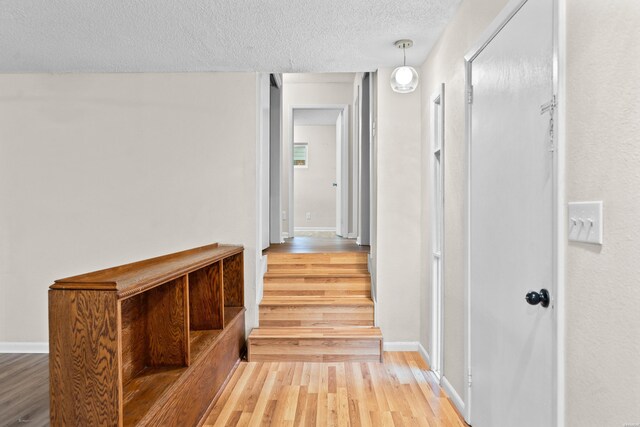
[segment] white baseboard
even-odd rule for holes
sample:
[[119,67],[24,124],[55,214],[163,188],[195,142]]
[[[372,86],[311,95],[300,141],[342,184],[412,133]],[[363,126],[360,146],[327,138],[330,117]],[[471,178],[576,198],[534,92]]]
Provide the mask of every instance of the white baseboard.
[[0,342],[0,353],[49,353],[49,347],[48,342]]
[[383,351],[419,351],[419,342],[415,341],[411,341],[409,342],[384,342],[383,347]]
[[459,412],[461,414],[466,414],[465,409],[465,405],[462,398],[460,396],[449,382],[444,374],[441,378],[441,385],[445,392]]
[[333,227],[294,227],[294,233],[297,232],[335,232],[337,228]]
[[357,233],[353,232],[354,233],[349,233],[348,236],[349,239],[356,239],[357,237]]
[[289,233],[287,232],[282,232],[282,238],[283,240],[289,238]]
[[430,368],[431,367],[431,363],[429,354],[428,353],[421,343],[418,343],[419,348],[418,350],[421,356]]

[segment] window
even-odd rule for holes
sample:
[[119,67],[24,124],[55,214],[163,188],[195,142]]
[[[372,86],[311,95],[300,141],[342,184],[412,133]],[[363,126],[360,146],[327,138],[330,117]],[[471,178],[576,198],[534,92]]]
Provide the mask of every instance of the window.
[[295,143],[293,151],[293,163],[295,168],[308,168],[308,143]]

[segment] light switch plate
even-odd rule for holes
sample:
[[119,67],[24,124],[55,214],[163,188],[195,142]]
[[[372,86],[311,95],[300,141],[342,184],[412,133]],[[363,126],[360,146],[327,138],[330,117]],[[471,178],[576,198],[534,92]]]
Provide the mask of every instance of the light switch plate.
[[592,202],[573,202],[568,204],[568,226],[569,240],[579,242],[595,244],[603,244],[603,201],[594,201]]

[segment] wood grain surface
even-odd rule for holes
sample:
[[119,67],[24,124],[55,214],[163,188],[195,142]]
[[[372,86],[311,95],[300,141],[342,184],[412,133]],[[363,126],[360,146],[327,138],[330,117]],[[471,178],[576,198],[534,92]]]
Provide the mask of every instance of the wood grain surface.
[[186,290],[186,277],[183,276],[170,282],[154,288],[146,292],[147,298],[147,356],[146,365],[150,367],[167,366],[186,366],[189,360],[188,355],[188,310]]
[[243,246],[221,245],[215,243],[210,245],[120,266],[58,280],[50,287],[53,289],[116,290],[119,297],[127,297],[172,280],[229,256],[243,252]]
[[378,426],[401,427],[407,426],[454,427],[467,427],[425,363],[417,352],[397,353],[385,353],[385,363],[354,363],[260,362],[242,363],[231,379],[206,421],[205,427],[237,426],[360,426]]
[[220,261],[205,267],[204,267],[189,274],[189,299],[190,307],[189,314],[191,330],[201,330],[222,329],[224,320],[223,318],[224,312],[222,281],[222,270]]
[[228,257],[223,260],[223,271],[224,293],[224,305],[231,307],[244,307],[244,277],[243,254],[240,253],[235,255]]
[[[208,246],[57,281],[49,292],[51,424],[57,426],[196,425],[209,407],[212,399],[239,359],[240,353],[245,344],[244,330],[243,247],[213,244]],[[230,257],[227,267],[230,308],[224,306],[224,257]]]
[[69,426],[112,425],[120,418],[121,408],[121,390],[119,382],[117,318],[117,297],[115,292],[83,291],[49,291],[50,388],[51,426]]

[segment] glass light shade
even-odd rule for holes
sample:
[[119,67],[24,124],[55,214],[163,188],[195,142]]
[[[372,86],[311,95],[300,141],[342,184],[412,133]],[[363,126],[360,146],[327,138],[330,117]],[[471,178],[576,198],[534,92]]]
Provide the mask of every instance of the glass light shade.
[[419,78],[418,74],[414,68],[409,66],[403,66],[395,68],[391,75],[390,82],[392,90],[399,93],[409,93],[414,91],[417,87]]

